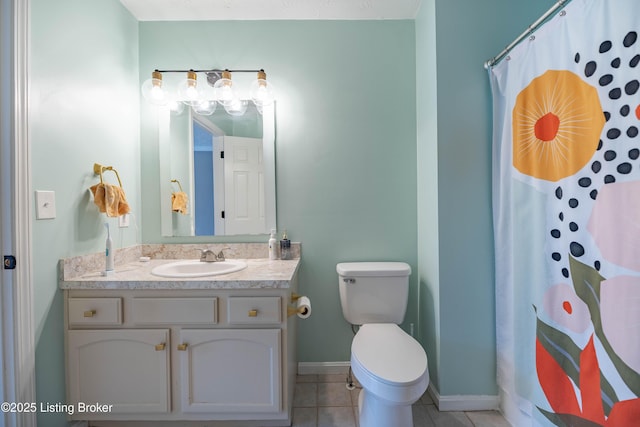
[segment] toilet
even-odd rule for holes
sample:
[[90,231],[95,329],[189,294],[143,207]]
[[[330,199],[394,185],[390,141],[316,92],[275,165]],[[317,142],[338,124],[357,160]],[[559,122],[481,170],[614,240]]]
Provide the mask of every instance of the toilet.
[[355,376],[362,386],[359,396],[359,427],[413,427],[412,406],[426,391],[429,381],[426,352],[417,341],[399,327],[405,317],[409,288],[410,265],[400,262],[354,262],[337,264],[336,268],[339,278],[340,299],[344,318],[353,325],[360,325],[351,345],[351,367]]

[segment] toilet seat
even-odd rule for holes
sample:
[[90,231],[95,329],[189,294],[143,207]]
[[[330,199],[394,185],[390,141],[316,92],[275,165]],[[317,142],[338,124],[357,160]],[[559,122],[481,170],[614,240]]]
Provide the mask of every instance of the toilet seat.
[[409,386],[424,380],[427,369],[427,359],[425,351],[419,343],[395,324],[366,324],[361,326],[353,340],[351,349],[352,353],[352,359],[364,373],[380,382],[390,386]]
[[355,376],[363,387],[359,395],[358,410],[360,425],[364,427],[386,427],[390,426],[413,427],[413,418],[411,406],[423,395],[427,388],[429,380],[426,353],[419,343],[394,323],[363,324],[352,341],[351,367]]
[[395,324],[366,324],[361,326],[352,342],[351,366],[354,374],[365,390],[379,399],[393,405],[410,405],[419,399],[426,391],[429,381],[426,352],[419,343]]

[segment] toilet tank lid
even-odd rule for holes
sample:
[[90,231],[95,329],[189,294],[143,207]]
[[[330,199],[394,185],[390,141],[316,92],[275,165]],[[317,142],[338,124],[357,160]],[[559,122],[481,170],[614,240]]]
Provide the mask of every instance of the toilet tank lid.
[[407,263],[401,262],[347,262],[337,264],[336,269],[337,273],[341,276],[371,276],[388,277],[409,276],[411,273],[411,268]]

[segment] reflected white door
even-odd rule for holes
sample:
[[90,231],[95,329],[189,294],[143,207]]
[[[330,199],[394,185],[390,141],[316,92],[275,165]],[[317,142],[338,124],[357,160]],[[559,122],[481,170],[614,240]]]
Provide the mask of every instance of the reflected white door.
[[264,168],[262,139],[228,136],[224,136],[225,203],[225,234],[260,234],[266,232],[264,188]]

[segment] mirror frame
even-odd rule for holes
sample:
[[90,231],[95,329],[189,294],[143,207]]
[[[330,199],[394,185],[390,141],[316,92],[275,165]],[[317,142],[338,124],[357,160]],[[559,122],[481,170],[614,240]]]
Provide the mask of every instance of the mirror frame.
[[[194,236],[196,234],[175,236],[173,232],[173,225],[171,203],[171,194],[174,190],[171,183],[171,151],[170,120],[171,114],[169,106],[158,107],[158,147],[159,159],[160,215],[161,237],[180,237],[184,238],[195,237],[206,237],[208,236]],[[263,107],[262,113],[263,129],[262,139],[263,143],[265,214],[265,227],[264,234],[269,234],[270,230],[276,228],[276,190],[275,167],[275,103]],[[230,235],[209,235],[208,237],[216,237],[231,236]],[[239,234],[232,236],[252,235],[250,234]],[[189,141],[191,147],[194,141]],[[194,170],[191,164],[189,169]]]

